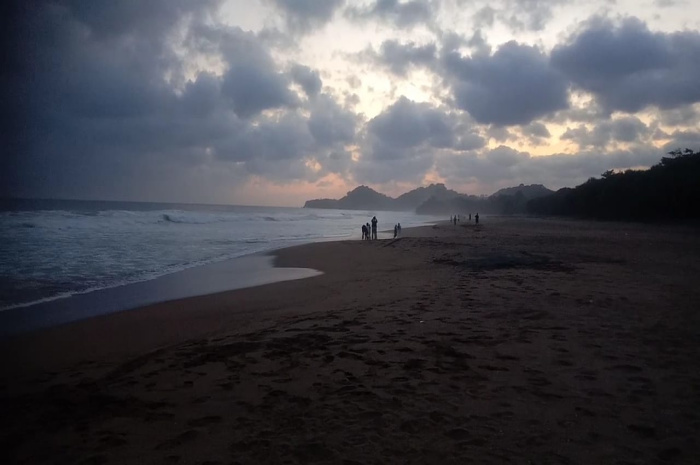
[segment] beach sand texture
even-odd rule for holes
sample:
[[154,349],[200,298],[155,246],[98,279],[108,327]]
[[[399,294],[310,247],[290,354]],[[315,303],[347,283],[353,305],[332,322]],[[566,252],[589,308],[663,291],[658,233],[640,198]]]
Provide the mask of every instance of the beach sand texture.
[[700,240],[695,228],[519,218],[493,218],[474,223],[406,229],[400,239],[319,243],[278,251],[278,265],[322,269],[322,276],[160,304],[33,333],[0,343],[3,366],[0,390],[3,398],[2,463],[178,464],[339,463],[343,464],[456,463],[577,464],[700,463]]

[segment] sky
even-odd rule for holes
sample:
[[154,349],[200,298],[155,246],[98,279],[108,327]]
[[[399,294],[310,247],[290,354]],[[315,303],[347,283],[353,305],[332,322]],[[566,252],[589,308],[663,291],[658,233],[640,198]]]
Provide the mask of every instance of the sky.
[[700,149],[700,0],[120,0],[40,0],[7,2],[0,9],[3,54],[0,78],[2,156],[0,196],[296,206],[311,198],[338,198],[360,184],[393,196],[438,181],[460,192],[480,195],[518,184],[542,184],[552,189],[576,185],[607,170],[649,167],[674,148]]

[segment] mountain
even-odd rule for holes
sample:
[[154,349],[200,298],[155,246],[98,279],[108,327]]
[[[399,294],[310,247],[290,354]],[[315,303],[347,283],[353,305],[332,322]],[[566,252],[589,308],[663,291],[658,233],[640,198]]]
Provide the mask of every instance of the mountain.
[[349,192],[340,199],[320,199],[310,200],[305,203],[304,208],[360,210],[415,211],[419,214],[445,215],[458,213],[465,214],[478,212],[496,214],[505,214],[524,213],[528,200],[544,196],[554,192],[540,185],[524,185],[503,189],[488,197],[483,197],[461,194],[448,188],[443,184],[439,183],[415,189],[405,193],[395,199],[375,191],[367,186],[360,186]]
[[431,198],[434,198],[441,201],[444,201],[462,196],[462,195],[455,191],[446,188],[444,184],[441,183],[437,184],[432,184],[426,187],[420,187],[418,188],[403,194],[396,199],[395,202],[396,207],[400,210],[413,210]]
[[393,210],[395,200],[392,198],[377,192],[366,186],[359,186],[340,199],[336,200],[330,199],[322,199],[310,200],[305,203],[304,208],[340,209],[353,210]]
[[520,184],[519,186],[500,189],[490,197],[494,197],[504,195],[514,195],[521,193],[527,200],[552,194],[555,192],[539,184],[526,185]]
[[466,214],[478,212],[492,214],[519,214],[526,213],[529,200],[549,195],[554,192],[541,185],[527,185],[521,184],[518,186],[501,189],[490,196],[486,197],[469,196],[461,194],[441,198],[436,196],[430,198],[416,208],[416,212],[420,214],[443,215]]

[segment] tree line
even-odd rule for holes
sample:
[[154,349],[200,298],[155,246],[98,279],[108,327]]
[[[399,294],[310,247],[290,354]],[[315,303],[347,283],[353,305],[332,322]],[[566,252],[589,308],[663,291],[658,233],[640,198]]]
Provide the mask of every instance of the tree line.
[[689,149],[682,150],[677,149],[662,157],[659,163],[646,170],[627,170],[622,172],[606,171],[598,178],[593,178],[574,188],[564,188],[552,194],[529,200],[526,207],[529,214],[541,215],[570,216],[609,220],[637,220],[646,221],[676,219],[700,219],[700,153]]

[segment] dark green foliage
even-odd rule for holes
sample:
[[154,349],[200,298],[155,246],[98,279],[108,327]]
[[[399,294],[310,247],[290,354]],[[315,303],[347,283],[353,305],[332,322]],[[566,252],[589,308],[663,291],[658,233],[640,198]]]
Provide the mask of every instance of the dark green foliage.
[[519,186],[502,189],[490,196],[460,195],[452,198],[442,199],[433,196],[416,208],[416,213],[421,214],[444,215],[451,215],[455,213],[465,215],[478,212],[485,214],[502,214],[507,215],[527,213],[527,204],[529,200],[553,193],[542,185],[521,185]]
[[527,209],[530,214],[583,217],[610,220],[648,220],[700,218],[700,153],[688,149],[681,151],[680,149],[669,153],[670,157],[663,157],[659,163],[647,170],[641,171],[629,170],[622,172],[605,171],[600,179],[592,178],[573,189],[565,188],[547,196],[530,200],[527,204]]

